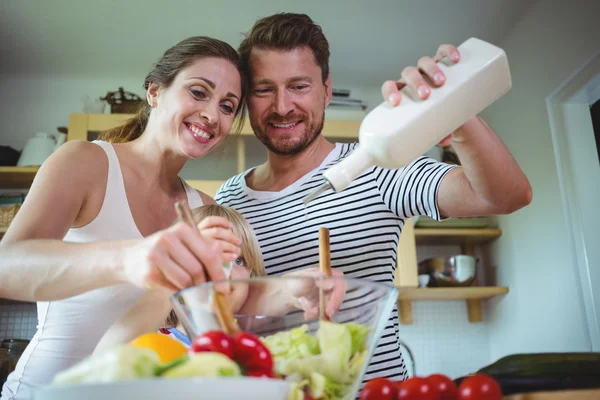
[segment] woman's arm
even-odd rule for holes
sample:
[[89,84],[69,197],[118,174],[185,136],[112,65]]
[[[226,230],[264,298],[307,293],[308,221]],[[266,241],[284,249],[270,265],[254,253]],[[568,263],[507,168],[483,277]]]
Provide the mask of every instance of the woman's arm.
[[115,256],[117,248],[122,247],[123,243],[81,244],[63,243],[62,239],[72,225],[85,223],[88,202],[95,197],[94,192],[99,186],[103,192],[106,185],[108,162],[101,147],[87,142],[76,141],[64,144],[43,164],[36,176],[24,203],[0,243],[0,297],[24,300],[47,300],[67,297],[96,288],[120,283],[116,269],[118,262]]
[[239,257],[239,248],[233,241],[217,241],[200,237],[189,227],[181,223],[142,240],[84,243],[66,243],[61,240],[71,226],[78,226],[92,220],[95,214],[90,218],[86,203],[93,202],[95,191],[101,186],[103,197],[106,184],[108,163],[102,148],[87,142],[69,142],[58,149],[41,167],[23,205],[0,244],[0,297],[29,301],[39,301],[63,299],[95,289],[125,282],[131,282],[141,287],[158,286],[175,290],[205,281],[207,272],[214,280],[226,279],[221,265]]
[[163,289],[153,289],[146,292],[125,315],[115,322],[107,331],[101,339],[94,351],[98,353],[111,348],[119,344],[127,343],[141,335],[150,332],[155,332],[162,327],[172,308],[170,297],[171,292]]

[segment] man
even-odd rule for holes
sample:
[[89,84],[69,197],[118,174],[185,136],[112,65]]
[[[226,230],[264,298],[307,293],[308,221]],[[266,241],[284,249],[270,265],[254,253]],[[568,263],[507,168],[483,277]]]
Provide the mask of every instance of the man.
[[[418,215],[427,215],[438,220],[447,217],[474,216],[514,212],[529,203],[532,196],[529,182],[501,140],[479,117],[473,118],[444,140],[443,144],[452,144],[462,163],[462,167],[451,166],[423,157],[398,170],[370,168],[341,193],[327,191],[305,206],[301,200],[323,182],[322,173],[352,152],[356,144],[333,144],[322,136],[325,108],[331,99],[332,89],[328,64],[330,47],[320,28],[307,15],[283,13],[258,20],[239,47],[250,85],[248,100],[250,123],[257,137],[265,146],[269,155],[266,163],[228,180],[218,191],[215,201],[235,208],[245,216],[255,229],[263,252],[267,274],[278,274],[318,264],[318,227],[325,226],[331,230],[331,265],[350,277],[370,279],[392,284],[399,236],[406,219]],[[381,376],[399,380],[407,377],[398,342],[398,315],[393,312],[368,369],[366,379]],[[421,74],[419,68],[437,85],[443,85],[445,77],[432,58],[423,56],[416,67],[407,68],[401,73],[409,87],[423,99],[428,97],[431,89]],[[395,81],[387,81],[382,88],[383,97],[393,105],[400,104],[401,98]],[[456,47],[441,45],[436,57],[448,56],[453,62],[460,62]]]

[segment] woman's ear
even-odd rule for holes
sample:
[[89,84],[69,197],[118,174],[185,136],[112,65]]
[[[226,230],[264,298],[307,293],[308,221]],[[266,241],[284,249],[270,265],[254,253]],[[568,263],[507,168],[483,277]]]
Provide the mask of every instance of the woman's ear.
[[155,108],[157,104],[160,88],[159,84],[151,83],[149,85],[146,93],[147,101],[151,108]]

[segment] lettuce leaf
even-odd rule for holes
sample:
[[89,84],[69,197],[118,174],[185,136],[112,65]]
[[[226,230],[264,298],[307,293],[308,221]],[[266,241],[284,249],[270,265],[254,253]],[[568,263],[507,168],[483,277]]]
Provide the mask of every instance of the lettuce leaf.
[[158,355],[151,349],[136,346],[124,345],[120,345],[106,352],[88,357],[70,368],[57,374],[51,384],[95,383],[111,382],[123,380],[127,380],[154,376],[160,363]]

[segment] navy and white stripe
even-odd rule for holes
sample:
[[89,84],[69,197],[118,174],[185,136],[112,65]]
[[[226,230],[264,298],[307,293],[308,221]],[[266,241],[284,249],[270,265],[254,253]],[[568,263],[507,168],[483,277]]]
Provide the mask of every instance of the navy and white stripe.
[[[399,237],[405,222],[409,217],[424,215],[440,220],[436,199],[437,193],[442,177],[453,167],[422,156],[403,168],[393,170],[374,167],[367,170],[342,192],[327,191],[307,205],[302,204],[304,197],[323,183],[322,173],[329,167],[338,163],[353,151],[358,143],[346,144],[339,143],[319,167],[280,192],[256,192],[247,187],[244,178],[249,171],[231,178],[221,186],[215,197],[217,203],[232,207],[244,215],[256,232],[263,254],[268,275],[280,274],[318,265],[318,229],[324,226],[330,230],[331,250],[331,264],[348,276],[373,280],[393,285]],[[369,366],[366,379],[382,376],[398,380],[406,378],[406,370],[398,342],[399,327],[398,314],[395,307]]]

